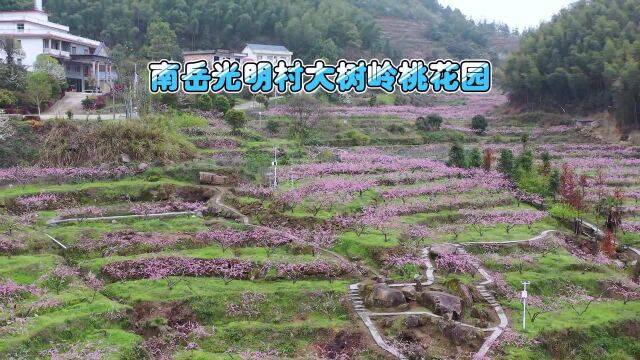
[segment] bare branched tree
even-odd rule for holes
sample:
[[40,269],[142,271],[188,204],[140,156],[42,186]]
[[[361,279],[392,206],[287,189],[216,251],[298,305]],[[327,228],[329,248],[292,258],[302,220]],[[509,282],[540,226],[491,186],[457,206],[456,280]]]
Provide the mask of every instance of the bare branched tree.
[[312,128],[316,126],[321,116],[322,108],[320,101],[310,95],[298,95],[291,98],[286,106],[287,107],[287,111],[293,118],[293,123],[291,129],[291,133],[294,138],[302,144],[303,144],[308,140]]
[[4,58],[5,63],[10,66],[14,66],[17,64],[17,60],[25,57],[25,53],[18,45],[14,38],[6,37],[0,37],[0,57]]

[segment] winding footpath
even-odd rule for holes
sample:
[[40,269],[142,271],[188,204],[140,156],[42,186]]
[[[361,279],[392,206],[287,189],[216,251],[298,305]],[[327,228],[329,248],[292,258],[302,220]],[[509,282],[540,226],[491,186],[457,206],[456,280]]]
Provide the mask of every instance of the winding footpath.
[[237,216],[243,225],[250,225],[249,217],[240,212],[239,210],[223,203],[223,198],[228,189],[225,188],[211,187],[216,190],[216,195],[209,200],[209,204],[213,203],[213,204],[217,206],[225,209],[231,212]]
[[[472,325],[456,322],[459,325],[490,333],[474,356],[473,360],[483,360],[496,341],[508,326],[509,321],[503,308],[487,287],[494,283],[494,279],[488,271],[478,263],[473,265],[484,280],[474,285],[477,290],[487,303],[492,306],[499,320],[499,324],[493,327],[479,328]],[[373,317],[417,315],[425,315],[437,318],[442,317],[427,311],[413,312],[401,312],[381,313],[371,312],[365,308],[360,292],[360,283],[349,285],[349,298],[356,312],[369,331],[373,339],[380,348],[398,359],[404,360],[408,359],[385,340],[371,319]],[[445,244],[455,246],[457,254],[468,254],[464,246],[487,245],[501,245],[522,244],[544,239],[557,230],[546,230],[539,235],[527,240],[503,241],[470,242],[461,244]],[[432,285],[435,281],[434,268],[430,259],[430,247],[422,249],[422,259],[426,269],[424,286]],[[391,287],[402,287],[416,284],[414,282],[405,284],[390,284]]]

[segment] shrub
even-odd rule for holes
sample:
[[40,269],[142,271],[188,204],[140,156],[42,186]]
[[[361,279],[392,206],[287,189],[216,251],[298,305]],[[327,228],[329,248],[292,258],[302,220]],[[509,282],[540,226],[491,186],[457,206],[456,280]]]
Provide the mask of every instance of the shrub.
[[456,142],[451,148],[449,152],[449,158],[448,165],[463,168],[467,166],[467,163],[465,154],[464,149],[462,145]]
[[200,129],[208,127],[208,121],[204,117],[187,113],[176,112],[175,114],[170,117],[170,122],[179,128],[186,129],[184,128],[193,129]]
[[10,91],[5,89],[0,89],[0,108],[4,108],[13,106],[17,103],[17,99],[14,94]]
[[386,128],[390,133],[399,134],[405,133],[406,130],[405,129],[402,125],[396,124],[392,124],[388,126]]
[[488,125],[487,121],[485,117],[481,115],[477,115],[472,118],[471,128],[480,132],[483,133],[486,131]]
[[254,129],[250,128],[241,128],[236,131],[236,135],[246,140],[253,141],[263,141],[264,137]]
[[237,104],[237,100],[235,96],[228,96],[227,99],[229,102],[229,104],[230,108],[234,108]]
[[470,151],[468,155],[469,163],[468,165],[471,167],[481,167],[482,165],[482,156],[478,148],[475,148]]
[[257,96],[256,94],[255,100],[258,104],[262,104],[266,110],[269,106],[269,101],[267,97],[266,96],[262,94],[258,94]]
[[208,94],[198,94],[200,95],[196,95],[196,100],[195,107],[200,110],[206,111],[210,111],[213,107],[213,102],[211,98]]
[[526,172],[530,172],[533,168],[533,155],[531,151],[532,150],[527,149],[522,152],[516,159],[516,163],[518,168],[523,171]]
[[84,110],[91,110],[95,109],[96,103],[96,99],[92,97],[87,96],[86,98],[81,101],[82,106]]
[[352,129],[339,136],[345,139],[349,140],[349,144],[355,146],[360,146],[368,144],[370,140],[370,138],[356,129]]
[[368,105],[371,107],[375,107],[378,103],[377,97],[374,93],[369,99],[368,101]]
[[280,126],[279,122],[273,119],[269,119],[267,122],[266,127],[267,130],[272,133],[277,133],[279,130]]
[[524,171],[519,174],[517,182],[518,188],[527,192],[532,193],[536,193],[545,196],[551,195],[548,184],[548,180],[542,175],[535,171]]
[[95,109],[102,109],[106,107],[107,99],[108,98],[104,95],[100,95],[102,96],[98,96],[95,100]]
[[514,159],[513,152],[508,149],[502,149],[500,157],[498,164],[498,170],[506,176],[510,178],[513,177],[514,167]]
[[231,107],[229,100],[226,96],[222,95],[217,95],[219,96],[216,96],[214,101],[213,104],[214,109],[219,112],[226,113]]
[[565,220],[570,220],[581,217],[579,211],[569,205],[563,204],[553,204],[549,210],[549,214],[553,217],[559,218]]
[[237,132],[239,129],[244,127],[246,123],[246,118],[244,112],[239,110],[231,109],[226,112],[224,116],[224,120],[233,128],[233,132]]
[[443,121],[442,117],[437,114],[431,114],[426,117],[420,117],[416,119],[416,126],[418,130],[427,131],[435,131],[439,130]]

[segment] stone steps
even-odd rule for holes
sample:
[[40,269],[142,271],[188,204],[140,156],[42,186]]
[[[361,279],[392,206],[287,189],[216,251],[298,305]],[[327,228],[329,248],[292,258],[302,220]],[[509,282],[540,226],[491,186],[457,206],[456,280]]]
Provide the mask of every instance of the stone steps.
[[354,284],[350,286],[348,293],[348,297],[349,299],[352,303],[356,312],[361,313],[366,312],[366,308],[365,308],[363,299],[362,298],[360,293],[358,284]]

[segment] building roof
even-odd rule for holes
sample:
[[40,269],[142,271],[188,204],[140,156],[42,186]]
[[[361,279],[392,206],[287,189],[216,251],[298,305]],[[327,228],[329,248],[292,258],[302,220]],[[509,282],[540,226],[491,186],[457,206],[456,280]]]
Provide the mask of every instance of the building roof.
[[241,53],[232,52],[232,51],[224,49],[216,49],[214,50],[203,50],[189,51],[185,51],[184,50],[183,55],[216,55],[216,54],[223,55],[231,55],[239,57],[246,57],[247,54]]
[[290,53],[292,52],[285,47],[286,46],[278,45],[254,44],[253,44],[249,43],[245,46],[250,48],[255,51],[277,52]]

